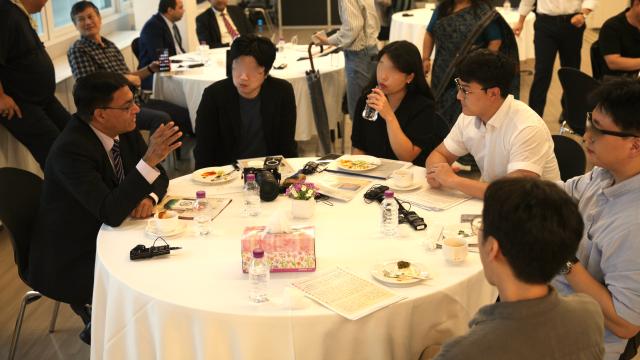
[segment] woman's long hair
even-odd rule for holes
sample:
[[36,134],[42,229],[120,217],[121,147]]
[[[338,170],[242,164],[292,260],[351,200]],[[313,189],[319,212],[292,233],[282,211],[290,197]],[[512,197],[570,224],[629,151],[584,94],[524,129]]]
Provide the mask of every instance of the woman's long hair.
[[[407,86],[407,93],[415,93],[420,94],[430,99],[434,99],[433,95],[424,75],[422,61],[419,50],[413,43],[403,40],[389,43],[379,52],[377,57],[378,61],[385,55],[393,64],[396,69],[406,75],[414,74],[414,78]],[[365,88],[363,94],[368,94],[372,88],[376,87],[378,83],[377,78],[377,74],[374,73],[369,85]]]
[[[438,3],[437,7],[439,18],[443,18],[452,14],[455,4],[455,0],[442,0]],[[488,0],[471,0],[471,9],[476,10],[480,4],[484,4],[490,6],[492,9],[493,7]]]

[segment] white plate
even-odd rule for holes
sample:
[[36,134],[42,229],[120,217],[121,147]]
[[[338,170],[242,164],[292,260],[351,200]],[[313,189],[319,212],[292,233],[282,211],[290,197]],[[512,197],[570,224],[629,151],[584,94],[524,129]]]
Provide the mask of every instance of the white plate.
[[171,231],[166,233],[162,233],[157,230],[155,225],[151,219],[147,224],[145,231],[146,234],[153,237],[170,237],[179,235],[183,233],[187,228],[187,224],[183,221],[178,221],[178,225]]
[[[356,172],[360,172],[367,171],[377,168],[381,164],[381,160],[375,157],[367,155],[346,155],[336,159],[336,166],[342,169]],[[354,168],[354,162],[360,165],[358,168]]]
[[[209,184],[214,185],[223,184],[231,181],[238,177],[239,172],[234,170],[233,166],[224,166],[220,167],[209,167],[200,169],[193,172],[191,176],[194,181],[200,183],[205,184]],[[221,176],[216,176],[212,174],[217,173],[228,174]]]
[[414,181],[411,185],[404,187],[399,186],[391,179],[390,178],[387,182],[387,186],[391,189],[395,191],[409,191],[419,189],[423,184],[424,183],[418,181]]
[[[372,276],[379,281],[389,285],[400,286],[414,284],[423,281],[423,279],[402,276],[397,278],[388,276],[389,273],[399,275],[403,274],[425,277],[429,278],[425,271],[425,266],[422,264],[409,261],[410,263],[410,268],[399,270],[397,266],[398,259],[393,261],[388,261],[375,265],[371,271]],[[385,271],[388,272],[385,276]]]
[[440,244],[446,237],[458,237],[466,240],[469,245],[478,245],[478,240],[477,235],[473,234],[471,228],[471,223],[458,223],[456,224],[449,224],[444,226],[442,233],[439,240]]

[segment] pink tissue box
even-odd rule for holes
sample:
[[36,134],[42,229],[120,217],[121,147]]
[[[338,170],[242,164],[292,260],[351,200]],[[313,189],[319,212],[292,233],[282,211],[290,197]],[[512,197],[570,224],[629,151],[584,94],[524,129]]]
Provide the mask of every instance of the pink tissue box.
[[241,243],[242,269],[244,273],[248,272],[249,264],[252,258],[252,250],[256,248],[261,248],[265,251],[265,256],[271,267],[271,272],[313,272],[316,268],[315,243],[315,226],[294,227],[290,233],[267,233],[264,226],[253,226],[251,227],[246,227],[243,233]]

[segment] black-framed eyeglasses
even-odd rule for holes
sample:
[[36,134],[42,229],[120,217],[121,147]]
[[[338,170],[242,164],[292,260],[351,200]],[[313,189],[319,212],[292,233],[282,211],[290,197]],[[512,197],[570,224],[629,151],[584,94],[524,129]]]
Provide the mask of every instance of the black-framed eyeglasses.
[[591,132],[597,137],[602,135],[606,135],[618,137],[622,138],[629,137],[634,137],[638,138],[640,135],[626,132],[620,132],[601,129],[597,127],[593,124],[592,117],[592,112],[586,112],[586,130]]
[[[465,98],[466,98],[468,94],[471,94],[476,92],[477,91],[472,91],[465,88],[461,83],[461,79],[459,78],[455,78],[454,81],[457,88],[459,92],[462,92]],[[478,90],[480,90],[485,92],[489,89],[485,87],[482,88]]]
[[100,109],[109,109],[118,110],[126,112],[131,112],[134,106],[138,106],[139,105],[137,101],[133,100],[131,101],[126,103],[126,105],[122,107],[111,107],[107,106],[101,107],[97,107]]

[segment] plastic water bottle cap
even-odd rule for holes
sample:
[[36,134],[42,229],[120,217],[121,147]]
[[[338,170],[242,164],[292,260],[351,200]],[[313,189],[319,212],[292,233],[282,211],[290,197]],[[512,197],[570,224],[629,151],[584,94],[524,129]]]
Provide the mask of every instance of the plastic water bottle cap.
[[263,20],[262,19],[258,19],[257,22],[258,26],[264,25],[263,24]]
[[207,197],[206,196],[206,192],[202,190],[196,192],[196,198],[198,199]]
[[386,190],[384,193],[384,197],[387,198],[393,198],[394,196],[394,192],[390,190]]
[[252,251],[254,259],[255,258],[263,258],[264,254],[264,250],[260,248],[257,248]]
[[246,176],[246,180],[249,181],[255,181],[255,174],[247,174]]

